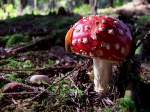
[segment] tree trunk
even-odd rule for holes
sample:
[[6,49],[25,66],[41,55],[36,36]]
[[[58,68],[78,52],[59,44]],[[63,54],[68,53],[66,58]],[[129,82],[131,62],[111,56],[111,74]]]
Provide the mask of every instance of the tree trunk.
[[3,0],[5,5],[5,3],[8,4],[12,2],[12,0],[11,0]]
[[109,0],[109,3],[110,7],[113,7],[114,0]]
[[89,4],[89,0],[84,0],[85,5],[86,4]]
[[90,4],[92,8],[92,14],[95,15],[97,14],[97,0],[90,0]]
[[54,11],[56,4],[56,0],[49,0],[49,5],[50,11]]
[[37,0],[34,0],[34,10],[38,9],[37,8]]
[[18,9],[19,15],[23,15],[23,10],[27,4],[27,0],[20,0],[19,3]]

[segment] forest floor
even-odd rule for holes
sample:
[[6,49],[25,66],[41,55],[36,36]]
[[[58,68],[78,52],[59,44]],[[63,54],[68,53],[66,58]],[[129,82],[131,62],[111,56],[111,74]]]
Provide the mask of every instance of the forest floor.
[[[1,37],[0,41],[1,45],[0,50],[1,57],[0,64],[0,111],[3,112],[69,112],[92,112],[96,111],[109,112],[131,112],[139,110],[140,112],[144,112],[149,111],[150,104],[145,102],[149,102],[150,98],[149,96],[150,92],[150,77],[149,60],[150,56],[149,47],[150,42],[148,41],[150,36],[149,31],[150,27],[150,23],[149,16],[137,17],[131,18],[119,16],[120,20],[121,19],[129,25],[133,35],[135,39],[135,45],[138,40],[142,39],[142,46],[144,47],[139,47],[130,59],[126,60],[124,63],[119,66],[113,66],[113,75],[114,77],[112,82],[113,86],[109,93],[105,95],[101,95],[97,93],[93,90],[92,61],[91,59],[76,55],[67,53],[64,48],[64,41],[65,35],[69,27],[76,21],[81,17],[77,15],[68,16],[64,15],[51,14],[47,16],[37,16],[27,15],[23,17],[8,19],[4,21],[0,21],[0,28],[2,29],[0,32]],[[135,87],[133,90],[134,98],[123,97],[128,81],[133,81]],[[37,78],[32,79],[30,78],[36,75],[43,75],[47,77],[46,79]],[[119,86],[124,88],[120,91]],[[144,36],[147,39],[143,40]],[[120,79],[119,74],[121,77]]]

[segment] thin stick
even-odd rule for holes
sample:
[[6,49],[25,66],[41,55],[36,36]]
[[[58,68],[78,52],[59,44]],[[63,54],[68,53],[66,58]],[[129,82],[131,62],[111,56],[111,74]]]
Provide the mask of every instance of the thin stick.
[[148,31],[148,33],[143,37],[145,38],[140,39],[140,40],[139,44],[138,42],[135,48],[137,49],[146,39],[150,38],[149,35],[150,37],[150,31]]

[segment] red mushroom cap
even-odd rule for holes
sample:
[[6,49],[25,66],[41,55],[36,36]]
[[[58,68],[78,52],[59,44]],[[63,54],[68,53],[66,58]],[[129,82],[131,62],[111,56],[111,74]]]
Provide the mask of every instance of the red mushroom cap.
[[119,20],[111,17],[105,16],[91,16],[80,19],[72,28],[71,26],[70,30],[67,33],[65,40],[66,49],[78,54],[79,54],[92,57],[99,57],[102,59],[113,61],[122,61],[129,53],[131,47],[132,39],[131,34],[128,27],[122,22]]

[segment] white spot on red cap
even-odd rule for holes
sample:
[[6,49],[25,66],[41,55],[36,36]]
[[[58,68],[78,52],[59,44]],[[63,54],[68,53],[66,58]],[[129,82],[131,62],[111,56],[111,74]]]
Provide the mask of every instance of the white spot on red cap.
[[104,19],[103,18],[101,22],[104,24],[106,23],[106,20]]
[[83,52],[82,48],[80,51],[81,52]]
[[110,44],[106,44],[106,49],[109,50],[110,50]]
[[80,29],[75,29],[75,32],[80,32]]
[[106,19],[110,17],[109,16],[105,16]]
[[94,40],[97,40],[96,32],[95,34],[94,32],[91,38]]
[[82,41],[85,45],[86,44],[88,43],[88,39],[87,38],[83,38]]
[[100,27],[97,29],[100,31],[104,31],[104,28]]
[[78,22],[73,25],[73,26],[77,26],[78,24]]
[[92,20],[93,17],[91,16],[90,15],[88,19],[91,20]]
[[118,50],[119,50],[120,46],[117,42],[115,45],[115,49]]
[[119,22],[115,20],[114,23],[118,23]]
[[81,38],[77,39],[78,44],[82,43],[81,42],[81,39],[79,39]]
[[83,51],[82,54],[83,55],[87,55],[87,52]]
[[124,54],[125,54],[125,48],[123,46],[121,49],[121,53]]
[[114,30],[113,29],[109,29],[108,32],[108,34],[114,34]]
[[121,35],[125,34],[124,33],[123,30],[119,29],[120,36]]
[[73,41],[72,39],[72,45],[76,45],[77,41],[75,38]]

